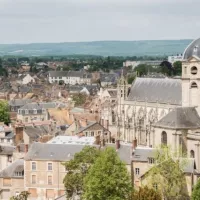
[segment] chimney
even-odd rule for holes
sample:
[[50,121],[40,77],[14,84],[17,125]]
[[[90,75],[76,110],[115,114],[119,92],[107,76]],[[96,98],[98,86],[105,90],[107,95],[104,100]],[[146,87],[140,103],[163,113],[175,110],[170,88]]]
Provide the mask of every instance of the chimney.
[[135,150],[137,146],[137,139],[135,138],[132,142],[132,146],[133,150]]
[[29,152],[28,151],[28,144],[25,144],[25,153]]
[[120,147],[120,140],[118,140],[120,139],[116,140],[116,149],[117,151]]

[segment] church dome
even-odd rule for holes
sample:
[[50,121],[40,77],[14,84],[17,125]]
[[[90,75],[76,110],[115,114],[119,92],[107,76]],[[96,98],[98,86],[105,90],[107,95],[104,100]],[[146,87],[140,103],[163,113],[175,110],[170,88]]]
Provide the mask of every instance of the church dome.
[[194,56],[194,55],[200,58],[200,38],[197,39],[192,41],[185,50],[183,54],[183,59],[186,60],[192,56]]

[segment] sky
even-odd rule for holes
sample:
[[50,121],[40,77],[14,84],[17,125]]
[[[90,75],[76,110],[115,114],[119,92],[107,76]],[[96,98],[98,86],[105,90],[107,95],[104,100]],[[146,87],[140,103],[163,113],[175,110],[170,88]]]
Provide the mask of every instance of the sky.
[[71,42],[86,41],[123,40],[121,41],[134,40],[149,40],[172,39],[194,39],[200,37],[200,11],[199,13],[200,4],[200,0],[0,0],[0,44],[23,43]]

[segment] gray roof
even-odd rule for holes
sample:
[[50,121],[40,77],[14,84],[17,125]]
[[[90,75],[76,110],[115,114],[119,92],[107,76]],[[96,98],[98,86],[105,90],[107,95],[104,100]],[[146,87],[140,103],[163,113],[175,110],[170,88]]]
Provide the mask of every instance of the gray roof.
[[131,89],[129,95],[127,99],[128,100],[132,101],[132,100],[144,102],[151,102],[155,103],[156,102],[160,103],[177,105],[181,105],[182,101],[182,87],[181,80],[179,79],[171,79],[165,78],[167,79],[153,78],[136,78],[131,87]]
[[145,147],[143,148],[137,147],[134,152],[133,158],[132,159],[133,161],[148,162],[148,158],[154,158],[154,157],[156,153],[156,149],[146,147],[145,149]]
[[24,160],[22,159],[18,159],[20,160],[17,160],[11,164],[6,168],[0,172],[0,177],[7,178],[14,178],[12,177],[18,178],[22,178],[23,180],[23,176],[18,176],[17,177],[16,172],[20,172],[23,173],[24,169]]
[[[117,151],[117,152],[120,158],[124,163],[129,165],[131,164],[132,156],[132,146],[129,144],[120,144],[120,147]],[[105,148],[106,147],[108,146],[111,147],[116,148],[116,144],[112,143],[113,144],[106,144]]]
[[62,77],[67,76],[68,72],[66,71],[49,71],[49,76],[52,77]]
[[14,100],[10,100],[9,103],[10,106],[14,106],[21,107],[28,103],[31,103],[33,101],[29,99],[12,99]]
[[47,134],[51,132],[49,126],[47,125],[43,125],[39,126],[28,126],[24,127],[24,130],[29,137],[33,139],[37,139],[39,137]]
[[37,110],[46,109],[55,108],[57,107],[57,103],[55,102],[50,102],[46,103],[31,103],[27,104],[20,108],[20,110],[24,110],[28,109],[26,110],[31,110],[35,109]]
[[49,71],[49,76],[52,77],[78,77],[87,78],[91,78],[92,75],[89,73],[87,73],[83,71]]
[[179,107],[174,109],[170,112],[164,117],[160,120],[154,124],[154,126],[159,127],[165,128],[180,129],[195,129],[200,128],[200,118],[195,108],[193,107]]
[[183,54],[183,59],[188,59],[193,56],[193,55],[199,57],[200,59],[200,38],[197,39],[192,41],[185,50]]
[[[25,157],[25,160],[43,160],[62,161],[68,161],[72,159],[73,159],[74,155],[82,150],[85,146],[86,145],[76,144],[60,144],[42,143],[33,143],[30,148],[28,152]],[[93,145],[97,147],[99,146],[95,145]]]
[[15,146],[5,145],[0,145],[0,155],[12,155],[16,148]]

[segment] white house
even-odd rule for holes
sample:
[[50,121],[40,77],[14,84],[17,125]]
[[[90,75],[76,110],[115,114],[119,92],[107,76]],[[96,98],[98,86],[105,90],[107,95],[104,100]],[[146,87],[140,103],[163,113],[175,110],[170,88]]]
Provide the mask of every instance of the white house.
[[16,81],[20,84],[21,84],[25,85],[29,83],[35,83],[35,79],[29,74],[23,74],[21,75],[20,75],[18,80]]
[[85,84],[90,85],[91,83],[91,74],[87,73],[83,71],[68,71],[70,72],[62,71],[50,71],[49,74],[49,82],[51,83],[55,83],[55,82],[59,83],[59,81],[63,81],[66,84],[74,85],[77,84]]

